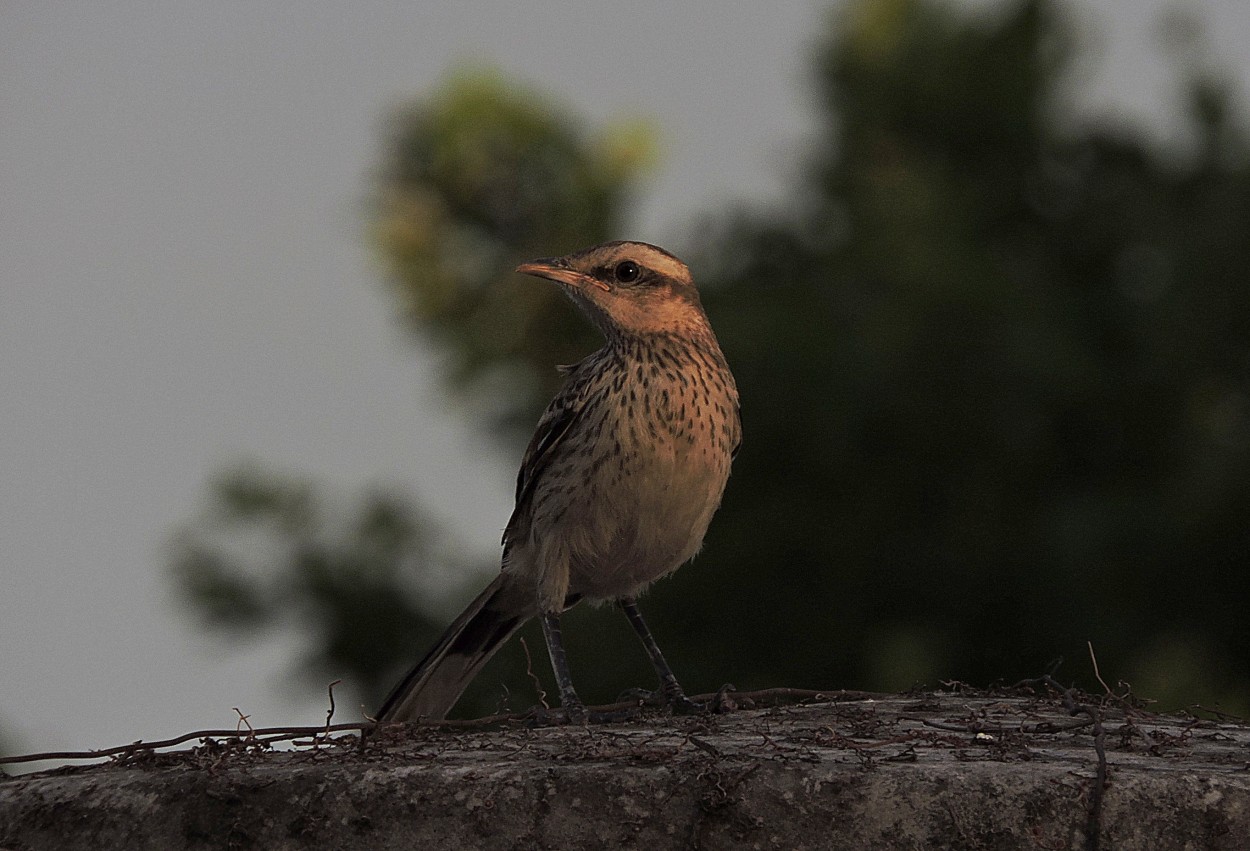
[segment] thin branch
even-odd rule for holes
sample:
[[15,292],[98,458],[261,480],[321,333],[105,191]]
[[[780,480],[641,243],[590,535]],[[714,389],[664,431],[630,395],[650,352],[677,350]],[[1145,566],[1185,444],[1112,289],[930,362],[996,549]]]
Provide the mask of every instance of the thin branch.
[[342,679],[337,679],[328,684],[329,707],[327,711],[325,729],[325,735],[328,737],[332,719],[335,711],[334,687],[342,682]]
[[546,699],[546,692],[542,687],[539,679],[534,672],[531,655],[525,638],[521,637],[520,641],[526,660],[526,673],[533,683],[535,689],[537,694],[539,703],[543,709],[550,709]]
[[262,740],[269,742],[293,739],[305,736],[314,736],[323,732],[362,731],[374,727],[371,723],[309,727],[278,727],[253,729],[244,734],[238,730],[222,729],[203,730],[185,734],[169,739],[150,742],[137,741],[131,744],[90,751],[59,751],[0,757],[0,765],[58,759],[63,760],[96,759],[124,754],[130,754],[170,747],[197,739],[220,739],[245,741]]
[[1049,672],[1041,677],[1019,682],[1016,688],[1027,688],[1043,685],[1059,694],[1065,708],[1070,716],[1085,715],[1091,719],[1095,753],[1097,759],[1094,780],[1090,793],[1090,799],[1085,828],[1085,851],[1098,851],[1100,844],[1100,820],[1108,769],[1105,747],[1105,730],[1098,710],[1076,699],[1076,688],[1064,688]]
[[978,723],[962,723],[944,722],[904,715],[904,719],[918,721],[925,726],[945,731],[979,734],[1002,735],[1015,733],[1024,734],[1052,734],[1088,727],[1095,722],[1089,720],[1080,720],[1064,724],[1056,724],[1049,722],[1025,723],[1015,726],[987,725]]
[[[363,735],[386,728],[403,728],[404,724],[380,724],[372,719],[362,723],[329,724],[313,727],[303,726],[256,728],[249,727],[248,731],[215,729],[196,731],[168,739],[150,742],[139,741],[129,744],[98,750],[76,751],[53,751],[0,757],[0,765],[53,760],[88,760],[156,751],[199,739],[218,739],[268,743],[308,737],[325,737],[334,732],[357,732]],[[767,705],[775,705],[813,700],[860,700],[886,697],[876,693],[841,691],[824,691],[784,688],[776,688],[739,694],[737,699]],[[508,712],[472,719],[423,720],[412,725],[429,728],[466,729],[485,729],[499,724],[529,721],[531,712]],[[608,713],[638,706],[635,700],[589,708],[596,712]],[[326,722],[334,712],[333,695],[331,683],[331,708]],[[714,695],[696,695],[695,699],[710,700]]]
[[1098,681],[1103,687],[1107,696],[1116,697],[1112,690],[1101,677],[1097,660],[1091,641],[1087,641],[1087,646],[1091,662],[1095,676]]

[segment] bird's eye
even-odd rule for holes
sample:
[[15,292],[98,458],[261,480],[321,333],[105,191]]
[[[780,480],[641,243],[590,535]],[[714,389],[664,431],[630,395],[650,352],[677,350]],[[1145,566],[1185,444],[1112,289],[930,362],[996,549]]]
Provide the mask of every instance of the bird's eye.
[[625,284],[629,284],[637,281],[640,275],[640,268],[634,261],[626,260],[619,263],[615,268],[614,273],[618,282]]

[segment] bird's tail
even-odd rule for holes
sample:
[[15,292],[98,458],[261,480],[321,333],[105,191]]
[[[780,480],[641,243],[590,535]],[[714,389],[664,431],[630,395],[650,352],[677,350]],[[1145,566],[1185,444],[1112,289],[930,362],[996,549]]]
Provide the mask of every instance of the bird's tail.
[[420,718],[441,719],[449,712],[480,669],[510,637],[535,614],[534,594],[525,594],[514,578],[502,572],[468,607],[451,625],[432,649],[392,690],[376,717],[379,722],[409,721]]

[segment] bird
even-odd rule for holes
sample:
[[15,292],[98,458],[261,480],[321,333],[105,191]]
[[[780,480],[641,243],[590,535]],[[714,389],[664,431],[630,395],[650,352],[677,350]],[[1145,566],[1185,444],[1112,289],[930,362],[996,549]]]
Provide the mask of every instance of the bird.
[[696,711],[658,647],[637,606],[638,594],[694,557],[721,501],[742,436],[738,390],[686,264],[664,249],[644,242],[612,241],[563,256],[521,263],[516,272],[554,282],[602,333],[605,345],[575,364],[559,367],[566,379],[541,416],[517,476],[514,510],[504,530],[501,572],[452,624],[429,652],[392,690],[374,719],[381,723],[444,718],[481,668],[507,640],[529,620],[539,618],[566,720],[585,723],[588,712],[574,688],[560,629],[560,615],[580,602],[617,604],[635,630],[660,681],[659,697],[675,710]]

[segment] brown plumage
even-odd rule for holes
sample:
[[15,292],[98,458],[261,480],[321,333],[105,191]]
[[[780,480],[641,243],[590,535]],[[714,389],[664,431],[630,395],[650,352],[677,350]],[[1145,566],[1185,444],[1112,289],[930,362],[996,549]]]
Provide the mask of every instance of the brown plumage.
[[605,334],[605,346],[565,371],[568,379],[541,417],[518,474],[515,509],[503,535],[503,567],[498,577],[457,619],[427,656],[394,688],[378,715],[380,722],[445,717],[481,666],[530,618],[540,616],[565,710],[574,719],[585,717],[564,658],[558,620],[560,613],[582,600],[619,602],[642,640],[670,703],[689,704],[641,619],[633,599],[651,583],[676,569],[697,552],[720,501],[741,436],[736,387],[685,264],[661,248],[639,242],[611,242],[563,257],[522,264],[517,271],[555,281]]

